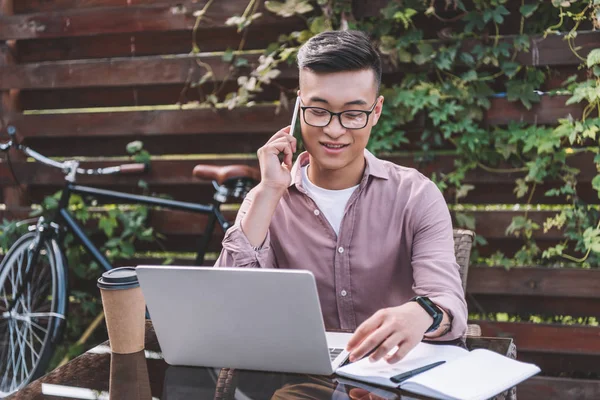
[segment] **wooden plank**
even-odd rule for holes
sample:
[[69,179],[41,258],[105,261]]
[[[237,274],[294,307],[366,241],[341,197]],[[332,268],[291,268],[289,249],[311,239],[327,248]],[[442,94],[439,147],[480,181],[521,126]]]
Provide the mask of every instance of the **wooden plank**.
[[25,139],[38,136],[49,137],[60,137],[123,136],[127,135],[142,136],[148,136],[170,134],[202,135],[207,134],[247,134],[271,132],[273,134],[278,130],[289,124],[289,111],[275,114],[275,108],[271,106],[257,106],[248,108],[237,108],[232,110],[203,108],[199,109],[139,111],[127,112],[77,113],[69,114],[44,114],[32,115],[12,114],[5,119],[16,127],[20,135]]
[[19,4],[15,8],[15,13],[29,13],[54,11],[63,10],[67,10],[75,8],[79,9],[86,8],[108,7],[125,6],[145,4],[155,4],[168,3],[168,0],[19,0]]
[[[25,89],[109,86],[129,86],[134,85],[180,83],[186,82],[190,70],[194,79],[198,79],[206,72],[195,63],[196,56],[181,54],[181,55],[116,58],[25,64],[0,69],[0,88],[18,88]],[[563,57],[565,61],[553,60],[554,65],[578,65],[580,60],[575,58],[576,62],[569,58],[572,54],[566,42],[559,36],[551,36],[545,39],[539,39],[539,46],[547,41],[552,42],[539,50],[544,54],[536,58],[537,65],[544,65],[539,59]],[[198,58],[215,68],[214,75],[217,80],[223,80],[227,75],[228,65],[224,64],[219,56],[206,55]],[[600,32],[583,32],[578,35],[577,40],[582,42],[581,46],[588,51],[600,40]],[[282,65],[282,77],[295,77],[298,73],[296,67]],[[386,64],[386,72],[399,71]],[[256,58],[247,57],[255,62]],[[546,56],[546,51],[553,55]],[[562,46],[564,51],[558,50]]]
[[[184,84],[177,84],[98,88],[79,88],[54,90],[50,89],[30,90],[22,91],[22,106],[24,110],[42,110],[49,111],[55,109],[113,107],[155,105],[196,104],[200,101],[204,101],[206,95],[215,92],[215,82],[209,81],[198,87],[193,88]],[[298,86],[298,79],[279,79],[276,85],[266,85],[253,99],[258,103],[272,103],[280,99],[281,91],[287,89],[288,94],[294,93]],[[228,93],[236,92],[239,87],[236,81],[230,80],[221,83],[217,83],[219,92],[215,94],[219,102],[224,102]]]
[[[150,191],[154,193],[168,195],[178,200],[197,202],[209,202],[212,198],[212,185],[200,183],[194,185],[192,191],[188,183],[169,184],[163,180],[164,184],[160,183],[150,184]],[[479,189],[467,199],[468,203],[487,204],[510,203],[516,200],[508,194],[491,197],[487,195],[490,191],[500,190],[498,184],[481,184]],[[522,240],[514,239],[503,239],[501,245],[493,240],[486,246],[482,246],[479,250],[481,255],[491,255],[495,249],[501,249],[509,256],[515,253],[523,244]],[[55,183],[47,185],[31,185],[26,192],[29,202],[39,203],[45,196],[52,195],[62,187],[54,175]],[[136,181],[129,181],[127,184],[125,180],[117,183],[112,183],[107,181],[87,183],[110,189],[116,189],[132,193],[139,193],[143,192],[137,186]],[[590,188],[590,193],[581,194],[580,199],[591,204],[598,204],[597,193]],[[558,244],[557,240],[544,241],[542,248]],[[454,198],[451,194],[445,193],[446,202],[453,202]],[[5,175],[1,179],[5,181],[11,178]],[[559,199],[554,199],[554,203],[559,203]],[[0,169],[0,174],[4,174],[4,172]]]
[[[13,39],[24,39],[81,36],[92,35],[157,31],[191,30],[194,26],[196,19],[192,14],[197,11],[202,10],[208,0],[181,0],[176,3],[154,2],[138,2],[129,6],[98,7],[90,8],[77,8],[55,11],[0,17],[0,40]],[[224,26],[227,19],[234,15],[242,15],[247,5],[247,0],[234,0],[232,1],[215,1],[208,9],[199,28],[203,30]],[[262,17],[254,22],[255,26],[282,22],[281,18],[269,12],[265,12]]]
[[517,359],[526,362],[532,363],[538,365],[542,370],[542,375],[553,377],[565,377],[581,379],[596,379],[600,374],[600,358],[596,355],[590,355],[582,353],[570,353],[560,352],[560,353],[537,351],[519,351],[517,346]]
[[537,400],[542,398],[546,400],[581,399],[595,399],[600,398],[600,381],[596,380],[589,380],[536,376],[518,385],[517,390],[519,400]]
[[[1,67],[0,72],[0,89],[8,89],[12,88],[25,89],[89,87],[102,87],[183,83],[188,81],[197,82],[208,70],[197,62],[210,66],[215,80],[219,81],[237,79],[234,75],[229,73],[230,66],[222,61],[222,56],[203,54],[197,56],[184,54],[182,55],[148,56],[144,57],[104,59],[25,64]],[[297,68],[282,65],[280,78],[292,78],[297,76]],[[257,64],[258,55],[248,55],[243,58],[247,58],[250,64]]]
[[[210,160],[206,161],[191,159],[177,159],[169,160],[161,159],[152,162],[150,173],[142,176],[134,175],[88,176],[81,176],[78,181],[83,184],[92,183],[101,185],[134,186],[141,177],[150,184],[171,185],[189,184],[198,185],[204,184],[190,174],[193,168],[197,163],[224,164],[242,163],[257,166],[257,160]],[[50,168],[35,162],[15,162],[13,165],[23,183],[31,185],[44,186],[60,184],[63,180],[62,172],[54,168]],[[430,175],[433,170],[438,173],[446,173],[451,171],[453,167],[454,157],[450,155],[441,155],[434,164],[421,165],[410,156],[393,156],[384,158],[400,165],[416,168],[426,175]],[[495,185],[499,183],[513,182],[514,177],[506,175],[496,176],[486,172],[476,171],[467,175],[465,183]],[[0,166],[0,184],[10,184],[13,180],[7,165],[4,161]],[[81,163],[84,168],[95,168],[121,164],[117,162],[98,162]],[[579,182],[590,182],[595,175],[595,171],[582,171]],[[580,154],[572,159],[574,165],[592,158],[586,154]]]
[[505,98],[494,99],[490,108],[485,114],[485,122],[490,125],[504,125],[512,121],[521,121],[529,124],[548,125],[556,125],[559,118],[566,118],[571,116],[575,119],[580,119],[583,113],[583,106],[580,104],[564,105],[571,96],[552,96],[554,97],[542,96],[540,102],[533,104],[531,109],[527,110],[520,102],[510,102]]
[[506,270],[500,267],[493,268],[485,267],[475,267],[470,269],[468,277],[468,292],[475,294],[482,294],[521,295],[541,297],[551,296],[558,297],[600,299],[600,292],[597,284],[600,280],[600,270],[592,269],[550,268],[523,267]]
[[[50,137],[148,135],[166,134],[237,133],[275,132],[289,123],[289,112],[283,112],[277,115],[275,107],[270,105],[259,105],[252,107],[237,108],[233,110],[200,108],[190,109],[168,110],[59,113],[36,114],[24,115],[19,113],[6,115],[7,122],[16,126],[24,138],[39,136],[38,131],[43,131],[43,136]],[[565,107],[566,95],[554,98],[544,97],[539,107],[529,112],[513,103],[509,103],[504,99],[494,99],[492,108],[488,112],[488,122],[496,124],[505,124],[512,120],[524,119],[528,122],[536,121],[540,124],[553,124],[559,118],[565,117],[570,113],[576,114],[581,111],[581,107]],[[519,112],[520,116],[500,115],[510,109]],[[408,127],[415,132],[419,130],[418,122]],[[540,113],[547,106],[554,111]],[[563,107],[558,106],[562,103]]]
[[[468,291],[467,298],[468,308],[471,312],[480,314],[495,313],[505,313],[527,317],[531,315],[551,316],[558,315],[576,317],[596,317],[600,316],[600,299],[596,298],[579,298],[547,296],[532,296],[508,294],[498,294],[488,295],[472,294]],[[497,249],[497,245],[491,245],[492,249]]]
[[145,148],[153,155],[173,154],[254,154],[268,139],[273,133],[235,134],[201,134],[192,136],[188,134],[176,135],[134,136],[112,137],[107,138],[102,136],[90,137],[74,137],[70,138],[50,137],[30,137],[23,142],[47,156],[90,156],[94,157],[117,156],[126,156],[126,145],[133,140],[142,140]]
[[[82,59],[116,57],[134,57],[167,54],[182,54],[189,53],[192,48],[192,32],[188,30],[182,31],[154,32],[145,32],[129,34],[116,34],[97,36],[87,36],[60,38],[49,38],[25,40],[20,42],[19,63],[28,63]],[[271,43],[275,42],[280,34],[286,34],[303,29],[303,22],[292,22],[288,24],[272,24],[265,26],[249,26],[243,50],[264,49]],[[242,37],[235,27],[227,27],[200,31],[196,36],[196,44],[202,52],[222,51],[229,48],[237,50]]]
[[518,349],[525,351],[536,351],[581,353],[600,356],[600,327],[596,327],[573,325],[560,325],[525,323],[497,322],[482,321],[471,321],[480,325],[484,336],[491,336],[510,337],[514,339]]

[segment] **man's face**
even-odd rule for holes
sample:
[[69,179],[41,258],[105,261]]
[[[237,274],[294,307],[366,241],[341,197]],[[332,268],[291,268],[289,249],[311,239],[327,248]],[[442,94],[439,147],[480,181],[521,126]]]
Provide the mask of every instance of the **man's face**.
[[[304,145],[311,156],[311,163],[316,163],[319,169],[330,170],[338,170],[357,162],[362,163],[363,153],[368,141],[372,127],[376,124],[381,114],[383,100],[382,96],[377,97],[377,86],[374,72],[370,69],[348,72],[322,73],[318,74],[306,69],[300,69],[300,88],[299,92],[302,102],[301,106],[319,107],[336,113],[348,110],[359,110],[368,111],[373,109],[364,127],[359,129],[349,129],[341,125],[338,116],[334,116],[326,127],[316,127],[307,124],[302,111],[300,117]],[[313,110],[313,117],[325,114],[319,110]],[[357,113],[353,113],[348,120],[344,119],[344,125],[349,126],[347,122]],[[305,110],[306,118],[311,122],[309,115],[310,110]]]

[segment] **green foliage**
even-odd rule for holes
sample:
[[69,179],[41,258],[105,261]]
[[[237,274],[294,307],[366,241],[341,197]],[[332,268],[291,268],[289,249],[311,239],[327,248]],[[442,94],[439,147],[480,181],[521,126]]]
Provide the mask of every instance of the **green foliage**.
[[[449,143],[454,146],[455,162],[452,171],[433,172],[432,180],[457,203],[466,200],[475,186],[465,183],[466,175],[482,171],[498,175],[513,174],[515,199],[530,204],[534,195],[558,198],[567,203],[565,209],[544,224],[544,229],[560,229],[567,240],[542,252],[532,237],[542,228],[525,214],[514,218],[505,233],[521,238],[525,244],[511,259],[498,253],[484,261],[506,266],[546,263],[556,265],[568,261],[589,265],[596,260],[598,211],[582,202],[578,193],[578,169],[570,166],[569,157],[591,151],[595,156],[593,168],[600,171],[600,151],[596,144],[600,127],[600,119],[595,115],[600,109],[600,49],[592,49],[585,59],[573,42],[583,22],[595,24],[599,29],[600,1],[582,1],[522,2],[518,10],[507,6],[507,0],[448,1],[445,5],[417,0],[389,1],[380,11],[380,15],[357,20],[352,13],[352,2],[348,0],[283,0],[265,2],[266,11],[279,16],[301,18],[306,21],[306,29],[283,35],[266,49],[258,64],[238,76],[238,91],[227,95],[225,102],[229,108],[254,104],[255,96],[278,75],[280,63],[293,63],[299,47],[317,33],[332,29],[361,29],[369,34],[386,62],[404,73],[397,82],[380,88],[385,100],[382,116],[372,132],[368,147],[373,152],[379,154],[402,150],[408,145],[422,150],[414,157],[421,163],[435,160],[435,151]],[[491,110],[493,96],[502,97],[519,107],[531,109],[542,100],[550,71],[538,67],[521,65],[517,54],[538,51],[533,37],[564,32],[566,41],[588,72],[565,80],[563,92],[571,94],[566,105],[581,104],[585,107],[581,118],[567,117],[550,126],[514,121],[503,126],[490,124],[485,117]],[[451,20],[460,22],[465,29],[442,29],[432,38],[427,25],[433,18],[447,22],[449,12]],[[474,216],[459,212],[455,217],[456,226],[476,229]],[[277,110],[287,106],[296,89],[281,88]],[[518,34],[509,36],[501,34],[508,18],[520,22]],[[232,63],[232,70],[238,71],[237,57],[233,51],[225,53],[224,60]],[[250,0],[245,15],[246,22],[256,13],[255,0]],[[408,134],[415,126],[422,133],[410,144]],[[592,187],[600,194],[600,174],[592,180]],[[539,194],[540,186],[554,185]],[[579,258],[570,255],[569,251],[581,254]],[[237,19],[234,24],[240,27],[243,21]],[[113,226],[105,222],[107,230]]]

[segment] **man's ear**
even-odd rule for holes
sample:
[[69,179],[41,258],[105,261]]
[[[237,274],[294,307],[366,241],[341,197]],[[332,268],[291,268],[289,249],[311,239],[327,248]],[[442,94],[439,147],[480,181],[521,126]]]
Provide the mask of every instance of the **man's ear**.
[[297,92],[297,96],[300,96],[300,89],[298,89]]
[[384,96],[380,95],[378,98],[377,103],[373,111],[372,118],[373,116],[373,122],[372,126],[376,125],[381,115],[384,101]]

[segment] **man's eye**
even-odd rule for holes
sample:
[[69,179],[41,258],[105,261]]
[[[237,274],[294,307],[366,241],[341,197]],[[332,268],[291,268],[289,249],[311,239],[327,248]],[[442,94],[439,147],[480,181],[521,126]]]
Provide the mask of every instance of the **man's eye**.
[[323,116],[329,113],[325,112],[327,111],[316,109],[312,109],[308,110],[314,115],[317,116]]
[[353,118],[354,119],[359,118],[364,114],[359,112],[358,112],[356,113],[345,113],[344,115],[349,118]]

